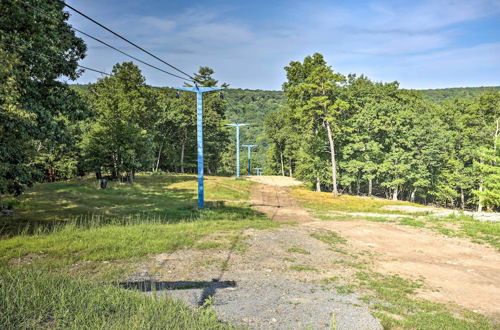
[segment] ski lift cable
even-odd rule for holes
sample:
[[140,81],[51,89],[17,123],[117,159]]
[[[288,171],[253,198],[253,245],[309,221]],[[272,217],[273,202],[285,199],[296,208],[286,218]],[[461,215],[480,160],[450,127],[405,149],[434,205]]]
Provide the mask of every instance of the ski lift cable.
[[[189,80],[185,78],[167,71],[160,68],[131,55],[103,41],[98,38],[87,33],[72,26],[71,29],[80,33],[106,46],[118,52],[150,67],[169,75],[180,79],[184,81]],[[56,19],[48,15],[50,14],[24,1],[18,0],[22,3],[36,11],[46,17],[50,19]]]
[[101,40],[89,34],[78,29],[73,27],[72,29],[96,41],[114,50],[139,62],[157,70],[164,73],[169,75],[180,79],[184,81],[189,80],[190,82],[190,80],[162,69],[158,67],[144,61],[125,52]]
[[61,0],[57,0],[65,6],[70,9],[77,13],[83,17],[104,29],[133,46],[144,52],[149,55],[173,69],[183,74],[189,78],[194,82],[195,78],[173,65],[160,58],[142,47],[131,41],[114,31],[104,25],[96,20],[92,18],[75,8]]

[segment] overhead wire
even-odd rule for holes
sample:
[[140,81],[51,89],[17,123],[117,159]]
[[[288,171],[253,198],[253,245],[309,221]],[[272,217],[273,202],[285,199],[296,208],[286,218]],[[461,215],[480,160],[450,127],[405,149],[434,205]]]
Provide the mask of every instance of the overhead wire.
[[144,61],[125,52],[101,40],[91,35],[76,28],[72,27],[72,29],[96,41],[108,47],[141,63],[171,76],[178,78],[184,81],[188,80],[187,79],[178,75],[172,73],[164,70]]
[[104,25],[96,20],[92,18],[75,8],[61,0],[57,0],[64,4],[68,8],[72,10],[88,20],[99,26],[109,32],[128,43],[156,59],[164,64],[188,77],[192,82],[196,83],[195,78],[173,65],[160,58],[147,50],[126,38],[114,31]]
[[[74,27],[71,27],[71,29],[80,33],[116,51],[137,61],[152,68],[169,75],[180,79],[184,81],[190,80],[175,74],[162,69],[156,66],[142,60],[121,50],[98,38],[85,32]],[[19,0],[19,2],[23,3],[44,16],[48,18],[53,19],[48,13],[40,9],[35,7],[28,3],[22,0]]]

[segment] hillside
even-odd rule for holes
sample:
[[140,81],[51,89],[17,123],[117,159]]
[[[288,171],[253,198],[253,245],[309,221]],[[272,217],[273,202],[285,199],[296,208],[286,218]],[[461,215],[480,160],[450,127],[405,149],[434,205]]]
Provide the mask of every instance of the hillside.
[[440,103],[457,98],[464,98],[468,99],[477,97],[483,92],[489,90],[496,91],[500,91],[500,86],[490,86],[486,87],[465,87],[455,88],[433,89],[427,89],[419,90],[422,94],[424,98],[428,100],[436,103]]

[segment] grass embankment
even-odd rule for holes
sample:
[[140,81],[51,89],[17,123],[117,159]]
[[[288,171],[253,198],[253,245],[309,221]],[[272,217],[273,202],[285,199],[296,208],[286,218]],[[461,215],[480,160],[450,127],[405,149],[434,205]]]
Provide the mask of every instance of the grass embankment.
[[18,210],[14,216],[0,218],[3,226],[3,237],[0,241],[0,298],[2,313],[0,328],[35,328],[39,327],[80,328],[221,328],[214,315],[205,311],[197,313],[169,299],[154,300],[126,290],[101,284],[125,280],[127,276],[136,272],[138,263],[149,255],[172,252],[182,248],[203,249],[238,249],[235,240],[245,228],[265,229],[279,226],[254,210],[243,201],[249,198],[250,182],[230,178],[208,177],[205,188],[208,210],[196,210],[196,177],[187,175],[159,175],[155,176],[138,176],[135,184],[112,183],[106,191],[97,189],[95,180],[87,179],[37,185],[20,198]]
[[425,207],[421,205],[402,201],[395,201],[376,198],[342,195],[336,198],[332,197],[331,193],[324,192],[318,193],[298,187],[292,190],[293,195],[303,207],[308,209],[319,219],[330,221],[355,220],[364,220],[374,222],[390,222],[395,224],[429,229],[447,236],[468,238],[477,243],[487,243],[500,251],[500,223],[484,222],[479,221],[468,215],[454,215],[439,217],[429,215],[428,211],[418,212],[406,212],[399,210],[383,209],[394,205],[414,207]]

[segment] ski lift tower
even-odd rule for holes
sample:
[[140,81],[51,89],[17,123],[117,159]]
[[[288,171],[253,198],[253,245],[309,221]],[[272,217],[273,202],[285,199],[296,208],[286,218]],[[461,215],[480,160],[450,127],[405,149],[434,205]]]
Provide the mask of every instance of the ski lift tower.
[[236,127],[236,178],[240,178],[240,155],[239,132],[239,128],[242,126],[249,126],[249,124],[243,123],[239,123],[235,122],[237,123],[227,124],[225,125],[228,126]]
[[246,147],[248,150],[248,154],[247,171],[247,175],[250,176],[251,176],[251,151],[253,147],[256,147],[256,145],[242,145],[242,147]]
[[208,92],[224,89],[219,87],[203,87],[197,86],[195,87],[179,87],[175,89],[192,92],[196,93],[197,99],[197,155],[198,189],[198,209],[204,209],[204,166],[203,143],[203,93]]

